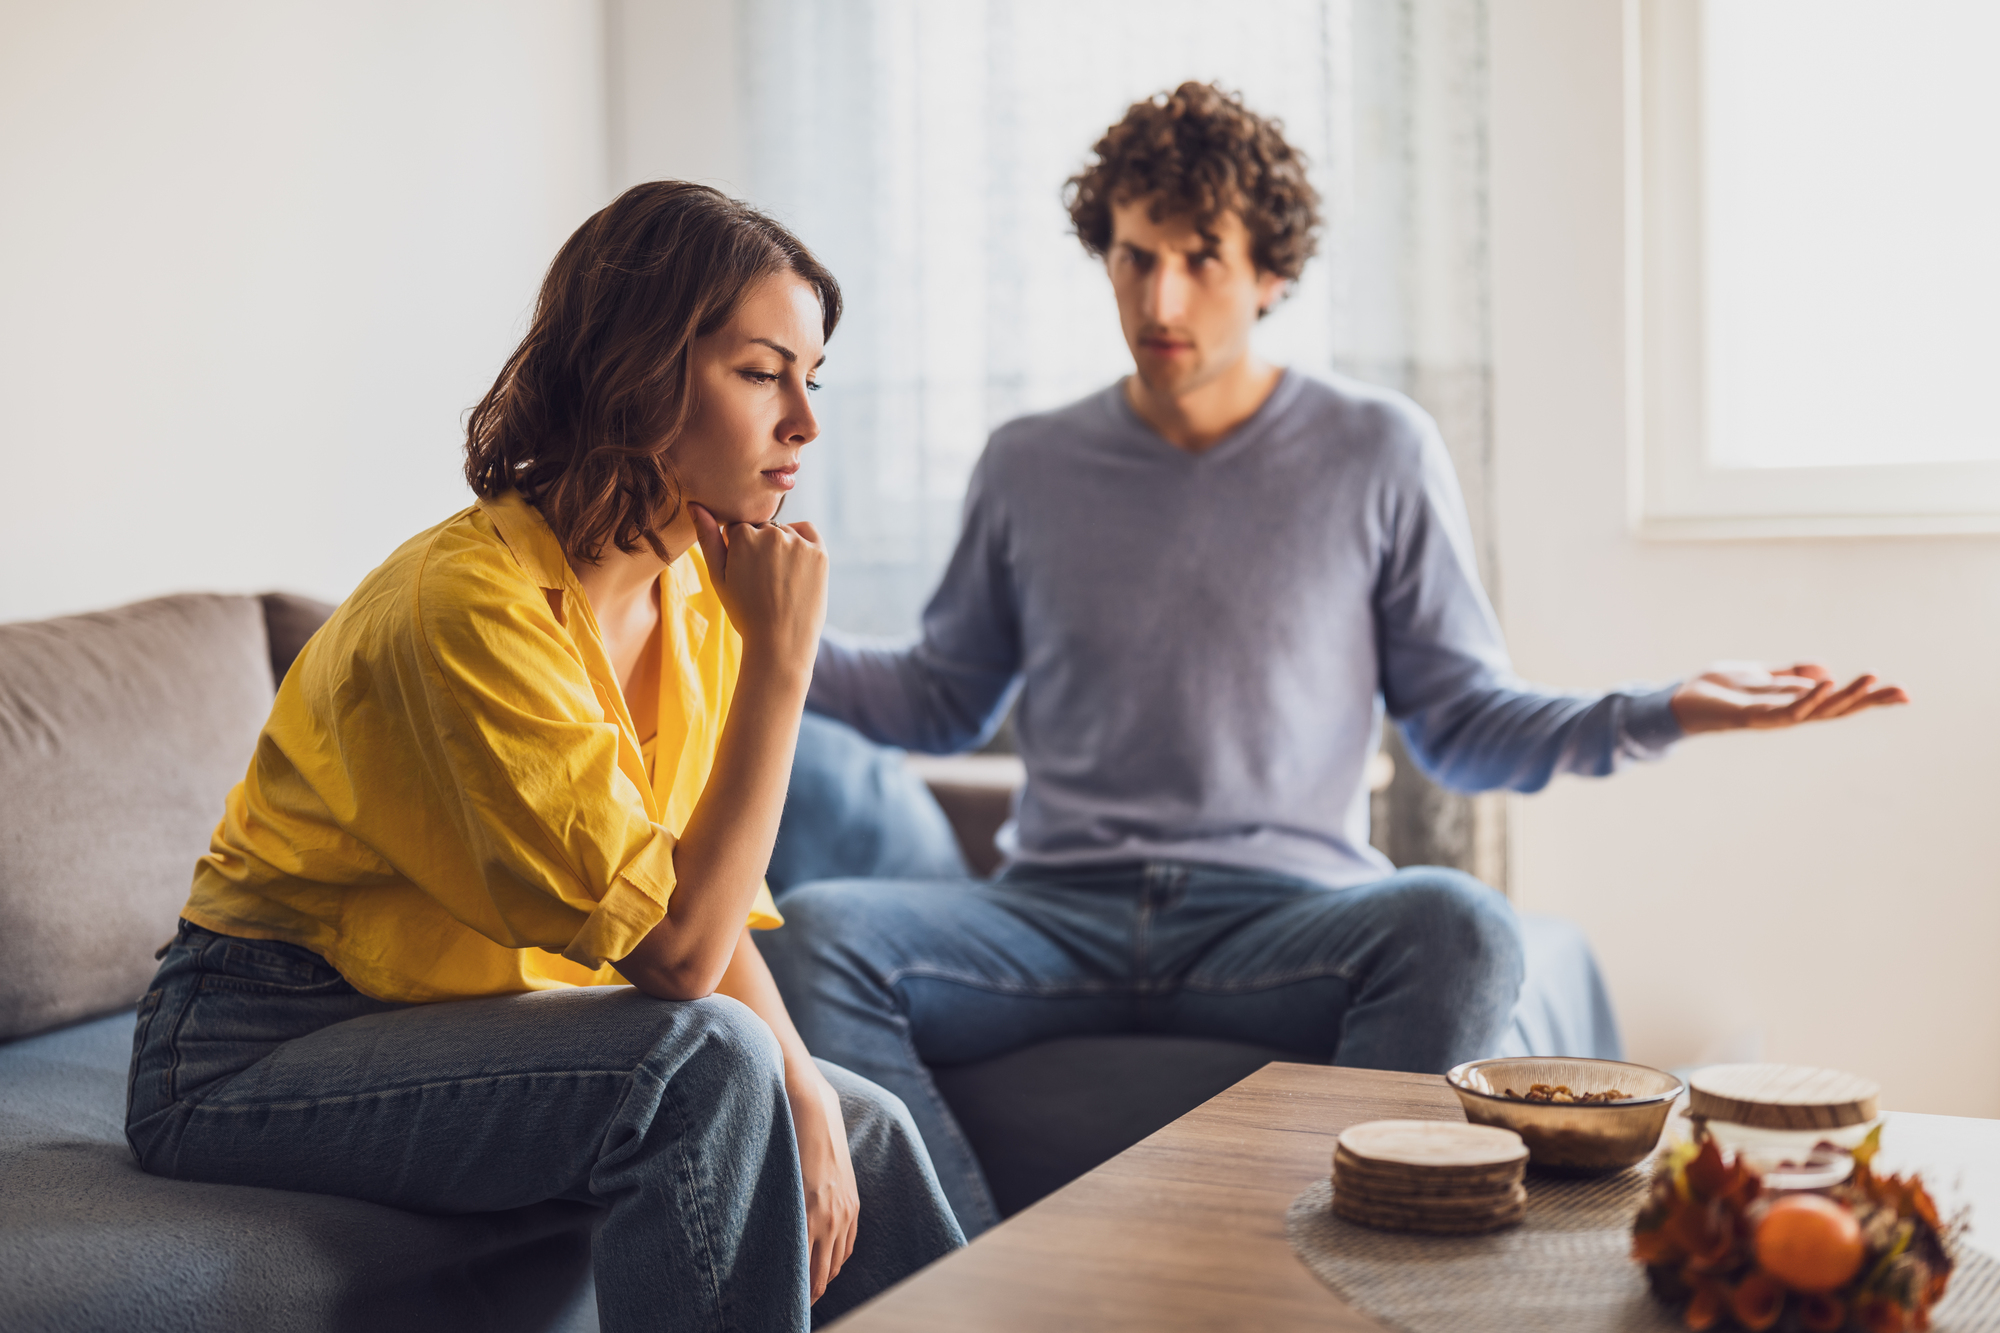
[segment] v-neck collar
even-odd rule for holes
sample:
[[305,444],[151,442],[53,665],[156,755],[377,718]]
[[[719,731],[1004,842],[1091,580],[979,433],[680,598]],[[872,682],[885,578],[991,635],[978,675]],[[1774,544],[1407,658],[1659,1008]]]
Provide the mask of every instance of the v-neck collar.
[[1160,455],[1175,455],[1190,466],[1208,465],[1237,453],[1257,436],[1264,422],[1281,411],[1298,390],[1299,378],[1290,367],[1280,367],[1279,378],[1265,398],[1252,413],[1213,445],[1199,452],[1186,451],[1167,440],[1137,412],[1126,393],[1125,385],[1130,376],[1123,377],[1106,391],[1115,401],[1114,409],[1124,423],[1144,435],[1148,444],[1156,446]]

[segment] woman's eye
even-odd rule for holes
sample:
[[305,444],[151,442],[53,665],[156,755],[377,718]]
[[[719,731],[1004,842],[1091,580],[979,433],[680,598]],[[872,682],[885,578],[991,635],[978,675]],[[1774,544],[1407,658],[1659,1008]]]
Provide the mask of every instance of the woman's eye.
[[814,380],[806,380],[806,387],[809,392],[817,392],[823,387],[820,383]]
[[751,382],[761,385],[771,384],[777,381],[779,377],[776,373],[752,370],[741,371],[742,376]]

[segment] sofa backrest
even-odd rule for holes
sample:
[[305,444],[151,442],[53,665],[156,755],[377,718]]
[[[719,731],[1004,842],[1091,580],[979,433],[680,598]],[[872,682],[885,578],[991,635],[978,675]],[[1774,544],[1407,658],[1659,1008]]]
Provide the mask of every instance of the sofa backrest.
[[260,596],[267,635],[270,665],[274,687],[282,681],[292,663],[311,637],[337,608],[332,604],[290,593],[272,592]]
[[6,943],[6,965],[0,968],[0,1040],[19,1037],[134,1003],[151,979],[156,948],[172,936],[197,858],[205,852],[228,790],[244,775],[273,698],[273,682],[311,630],[298,631],[324,604],[282,598],[270,629],[285,631],[285,645],[267,628],[268,598],[183,594],[92,614],[0,626],[0,940]]

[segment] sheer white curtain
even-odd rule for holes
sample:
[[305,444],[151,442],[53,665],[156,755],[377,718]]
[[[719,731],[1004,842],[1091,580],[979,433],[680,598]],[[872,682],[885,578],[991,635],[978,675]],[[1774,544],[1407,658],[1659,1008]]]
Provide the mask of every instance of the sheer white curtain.
[[[1265,355],[1309,372],[1339,369],[1407,390],[1441,419],[1488,552],[1483,0],[930,0],[741,0],[738,51],[751,198],[792,224],[841,278],[850,311],[828,352],[819,453],[789,511],[819,521],[836,558],[832,621],[859,632],[907,633],[954,542],[965,481],[990,429],[1016,414],[1057,406],[1111,382],[1130,368],[1106,280],[1070,233],[1060,188],[1129,103],[1195,77],[1237,89],[1309,156],[1327,219],[1319,259],[1257,335]],[[1460,820],[1465,848],[1441,858],[1498,877],[1491,849],[1475,855],[1470,806],[1423,810],[1425,827]],[[1401,860],[1426,859],[1421,848],[1390,848]]]

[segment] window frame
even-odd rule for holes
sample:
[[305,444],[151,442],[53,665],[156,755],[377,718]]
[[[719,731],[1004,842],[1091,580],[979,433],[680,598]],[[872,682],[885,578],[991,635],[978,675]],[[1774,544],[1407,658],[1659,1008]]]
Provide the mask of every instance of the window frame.
[[1724,468],[1709,462],[1706,381],[1701,25],[1708,0],[1625,0],[1626,241],[1629,519],[1638,536],[1663,540],[2000,533],[2000,462],[1921,463],[1794,468]]

